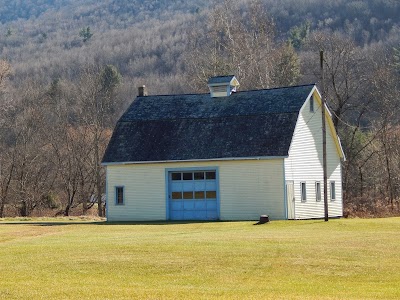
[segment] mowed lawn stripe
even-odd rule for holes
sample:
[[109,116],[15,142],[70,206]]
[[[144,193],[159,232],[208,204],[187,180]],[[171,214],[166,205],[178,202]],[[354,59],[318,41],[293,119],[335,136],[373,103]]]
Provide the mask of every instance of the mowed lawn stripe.
[[384,219],[349,219],[331,220],[326,223],[319,220],[297,221],[273,221],[269,224],[254,226],[254,222],[239,222],[142,224],[109,224],[102,222],[59,222],[45,221],[20,223],[0,220],[0,272],[1,276],[0,299],[225,299],[400,299],[399,255],[400,251],[400,218]]

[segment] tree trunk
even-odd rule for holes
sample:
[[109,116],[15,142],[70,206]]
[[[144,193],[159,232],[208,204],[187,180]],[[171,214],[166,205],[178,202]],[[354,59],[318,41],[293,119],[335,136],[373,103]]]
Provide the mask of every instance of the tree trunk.
[[5,202],[3,198],[0,205],[0,218],[4,218],[4,212]]
[[23,217],[27,217],[28,215],[28,209],[26,201],[22,201],[20,209],[20,215]]
[[363,197],[364,191],[363,184],[364,186],[363,175],[362,169],[363,168],[359,167],[359,172],[360,188],[360,196]]
[[64,216],[69,216],[70,209],[71,207],[70,203],[68,203],[64,211]]
[[387,183],[389,195],[389,199],[392,211],[394,209],[393,194],[392,182],[391,173],[390,163],[389,160],[387,152],[386,154],[386,164],[388,176],[388,183]]
[[102,199],[101,179],[100,176],[100,171],[99,169],[96,175],[97,194],[98,212],[99,217],[103,217]]
[[394,208],[393,195],[393,187],[391,173],[391,168],[389,158],[389,154],[386,137],[387,137],[387,133],[385,129],[383,138],[382,140],[384,148],[385,158],[386,169],[388,177],[387,182],[387,188],[389,196],[389,202],[391,206],[392,212]]
[[88,208],[87,204],[87,200],[85,196],[85,192],[84,194],[83,189],[82,187],[81,197],[82,201],[82,214],[85,215],[86,215]]

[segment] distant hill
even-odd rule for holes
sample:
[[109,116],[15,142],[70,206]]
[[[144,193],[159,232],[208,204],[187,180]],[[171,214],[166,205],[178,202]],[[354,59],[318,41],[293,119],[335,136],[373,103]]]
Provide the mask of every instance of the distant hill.
[[[215,0],[114,0],[29,0],[9,1],[1,0],[0,5],[0,23],[6,26],[9,22],[35,20],[35,25],[44,25],[53,19],[69,22],[69,27],[74,27],[74,22],[104,28],[123,28],[132,24],[142,23],[150,19],[164,20],[178,14],[197,14],[222,1]],[[349,25],[356,31],[361,29],[370,33],[372,38],[378,38],[391,30],[393,26],[399,25],[400,15],[400,2],[391,0],[366,0],[362,1],[352,0],[338,0],[334,1],[314,0],[261,0],[265,5],[266,10],[273,16],[281,32],[286,32],[292,27],[309,20],[315,28],[328,27],[335,30],[340,29],[349,30]],[[243,0],[237,0],[235,6],[248,1]]]
[[[135,0],[102,0],[98,1],[94,0],[32,0],[6,1],[2,0],[0,8],[0,22],[3,24],[18,20],[42,19],[38,21],[46,23],[45,19],[51,18],[50,14],[56,14],[62,18],[68,17],[70,21],[74,21],[86,18],[88,24],[93,25],[99,22],[99,17],[112,27],[118,26],[122,24],[132,23],[139,23],[149,18],[158,18],[163,16],[165,12],[186,13],[194,13],[207,6],[208,1],[202,0],[197,1],[191,0],[186,1],[182,0],[147,0],[143,1]],[[116,16],[119,20],[115,20]]]
[[[182,55],[185,51],[188,41],[187,30],[192,27],[205,28],[205,16],[215,1],[208,0],[30,0],[8,1],[2,0],[0,7],[0,59],[6,59],[12,64],[14,71],[14,80],[16,84],[27,79],[48,82],[55,78],[65,77],[73,80],[77,68],[87,63],[100,64],[112,64],[118,67],[126,81],[138,83],[152,81],[157,92],[183,91],[184,87],[179,86],[180,78],[184,77],[186,67]],[[291,29],[309,21],[312,30],[327,29],[343,31],[350,35],[361,45],[379,41],[385,41],[400,33],[400,2],[391,0],[348,1],[344,0],[331,1],[319,0],[263,0],[265,8],[273,18],[277,27],[278,39],[286,40]],[[92,35],[86,42],[80,34],[81,29],[89,30]],[[234,2],[239,5],[247,0]]]

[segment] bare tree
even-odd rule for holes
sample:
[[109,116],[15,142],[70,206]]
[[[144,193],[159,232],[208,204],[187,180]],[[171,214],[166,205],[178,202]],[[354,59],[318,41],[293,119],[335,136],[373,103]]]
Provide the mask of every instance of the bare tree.
[[[5,206],[8,202],[11,188],[11,181],[14,175],[16,166],[16,145],[11,141],[10,136],[7,132],[9,130],[8,126],[3,126],[1,129],[0,135],[2,138],[0,145],[0,218],[4,217],[5,210]],[[13,123],[9,122],[11,119],[3,113],[1,117],[9,125]]]
[[60,196],[63,207],[61,213],[68,217],[70,210],[80,203],[76,200],[81,183],[81,161],[87,159],[86,151],[91,151],[84,147],[85,151],[81,152],[79,126],[76,119],[76,113],[77,109],[73,93],[69,90],[71,85],[67,83],[65,84],[61,81],[57,79],[52,82],[45,96],[45,108],[47,112],[47,124],[44,124],[43,133],[47,138],[51,146],[51,155],[50,157],[53,161],[53,165],[56,166],[56,172],[57,176],[56,185],[57,192]]
[[376,62],[379,67],[371,83],[374,88],[374,97],[379,98],[379,104],[375,109],[377,113],[375,122],[378,124],[379,132],[378,138],[380,151],[381,155],[379,157],[380,161],[379,165],[386,171],[381,173],[380,179],[385,181],[384,185],[389,204],[394,208],[394,201],[400,197],[399,190],[400,185],[398,173],[399,171],[398,155],[400,146],[399,132],[400,128],[400,120],[398,116],[400,112],[400,104],[397,97],[400,93],[400,85],[396,64],[392,62],[396,60],[396,56],[389,52],[381,58],[384,62]]
[[15,116],[13,125],[14,155],[15,167],[12,182],[12,188],[14,197],[14,201],[13,205],[19,210],[21,216],[30,216],[35,209],[41,207],[52,188],[56,177],[54,173],[54,167],[49,159],[50,153],[50,146],[49,142],[43,134],[43,128],[45,128],[46,111],[43,109],[44,105],[42,92],[36,83],[32,82],[21,88],[19,95],[19,102],[15,105],[18,112]]
[[320,78],[319,73],[319,62],[315,54],[322,50],[324,51],[324,69],[326,82],[325,83],[327,99],[333,114],[332,118],[335,126],[338,129],[340,125],[340,120],[346,120],[350,118],[357,118],[366,113],[366,108],[371,104],[365,100],[369,90],[369,79],[372,74],[366,70],[370,70],[370,62],[364,51],[359,47],[357,47],[352,39],[340,33],[327,31],[319,31],[311,33],[305,46],[305,55],[303,55],[303,72],[310,75],[315,78]]
[[89,67],[81,74],[81,80],[77,86],[78,98],[81,107],[80,116],[82,124],[88,131],[87,139],[90,139],[93,151],[91,155],[92,159],[91,162],[92,174],[95,179],[96,195],[98,207],[98,212],[99,216],[104,216],[102,198],[104,187],[104,170],[101,166],[101,161],[108,141],[111,135],[111,129],[116,119],[118,103],[117,90],[120,80],[120,76],[117,70],[112,66],[106,66],[100,69]]
[[278,46],[275,41],[275,24],[266,12],[264,5],[258,0],[251,1],[245,6],[236,6],[226,0],[216,6],[206,17],[208,26],[206,30],[195,28],[190,32],[190,43],[186,61],[188,65],[190,84],[197,90],[203,90],[209,77],[221,75],[234,74],[239,78],[242,89],[248,89],[267,88],[287,83],[292,84],[297,82],[299,65],[296,52],[288,46]]
[[10,140],[9,131],[10,121],[12,118],[12,108],[6,99],[5,90],[6,81],[11,72],[11,66],[6,62],[0,59],[0,97],[1,101],[0,110],[0,217],[4,217],[4,209],[7,202],[10,189],[11,181],[15,168],[15,156],[12,145],[9,145],[13,142]]

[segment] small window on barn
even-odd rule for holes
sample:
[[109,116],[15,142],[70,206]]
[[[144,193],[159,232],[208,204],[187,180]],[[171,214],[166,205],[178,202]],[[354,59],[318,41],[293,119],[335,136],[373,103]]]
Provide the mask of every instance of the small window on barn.
[[172,175],[172,180],[177,181],[177,180],[181,180],[181,173],[172,173],[171,177]]
[[212,180],[216,179],[216,172],[214,171],[208,171],[210,172],[206,172],[206,179],[208,180]]
[[118,187],[115,187],[115,203],[118,205],[123,205],[124,203],[124,187],[120,186],[116,186]]
[[183,174],[183,180],[192,180],[193,178],[193,174],[192,172],[188,173],[190,172],[186,172],[184,173]]
[[334,200],[336,200],[335,182],[336,181],[331,181],[330,184],[330,194],[332,202]]
[[319,182],[315,182],[315,187],[316,201],[319,201],[317,202],[321,201],[321,183]]
[[300,183],[301,197],[301,201],[304,202],[305,202],[307,198],[306,195],[306,182],[302,182]]
[[315,97],[311,96],[309,102],[310,100],[310,112],[314,112],[314,98]]

